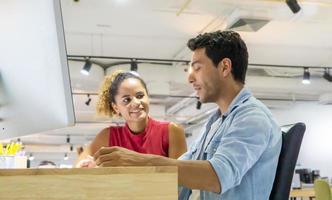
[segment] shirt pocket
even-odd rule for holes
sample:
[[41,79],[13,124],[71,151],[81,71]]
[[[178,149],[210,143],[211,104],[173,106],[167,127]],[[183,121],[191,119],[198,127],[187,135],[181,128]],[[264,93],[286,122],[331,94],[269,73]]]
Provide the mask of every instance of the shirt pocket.
[[211,141],[204,152],[206,155],[206,159],[209,160],[213,157],[217,150],[220,144],[220,140],[215,140]]

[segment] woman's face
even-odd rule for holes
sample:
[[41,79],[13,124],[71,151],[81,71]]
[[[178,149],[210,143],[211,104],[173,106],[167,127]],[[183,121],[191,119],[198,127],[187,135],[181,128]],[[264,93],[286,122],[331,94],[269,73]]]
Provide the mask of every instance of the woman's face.
[[138,122],[144,120],[148,117],[149,107],[149,98],[146,91],[144,87],[138,79],[132,78],[128,78],[120,84],[118,89],[118,93],[115,97],[115,103],[116,104],[112,103],[113,109],[119,114],[128,122]]

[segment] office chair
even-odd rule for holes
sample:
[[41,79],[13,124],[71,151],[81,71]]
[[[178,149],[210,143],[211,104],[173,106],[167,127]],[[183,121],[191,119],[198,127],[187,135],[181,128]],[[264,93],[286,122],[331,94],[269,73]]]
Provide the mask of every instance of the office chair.
[[293,175],[299,152],[301,144],[306,127],[304,123],[297,123],[294,125],[286,133],[282,133],[282,144],[281,151],[279,157],[277,169],[272,191],[271,191],[269,200],[289,200],[289,194]]
[[327,181],[323,180],[317,179],[314,183],[315,199],[318,200],[332,200],[332,196],[330,187]]

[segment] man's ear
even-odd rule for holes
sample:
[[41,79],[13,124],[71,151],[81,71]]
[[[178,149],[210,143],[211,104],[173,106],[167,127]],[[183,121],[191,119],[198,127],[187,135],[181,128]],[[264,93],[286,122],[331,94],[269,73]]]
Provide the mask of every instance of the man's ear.
[[223,77],[227,77],[227,76],[231,75],[232,67],[232,63],[230,59],[229,58],[225,58],[223,59],[219,62],[218,67],[219,68],[221,73]]

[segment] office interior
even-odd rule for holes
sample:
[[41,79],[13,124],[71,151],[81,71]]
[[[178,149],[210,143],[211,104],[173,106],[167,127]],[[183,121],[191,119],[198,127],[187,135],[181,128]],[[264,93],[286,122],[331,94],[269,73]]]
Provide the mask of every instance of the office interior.
[[[284,132],[297,122],[305,123],[306,129],[295,169],[319,170],[320,177],[332,182],[332,42],[332,2],[328,0],[299,0],[289,4],[282,0],[254,0],[242,1],[220,0],[138,0],[61,0],[61,13],[64,32],[65,47],[70,86],[70,99],[66,98],[68,108],[72,110],[74,118],[69,124],[40,130],[12,135],[3,131],[0,141],[3,145],[9,144],[13,141],[22,143],[30,168],[37,168],[41,161],[48,160],[54,162],[57,168],[71,168],[77,157],[79,148],[85,148],[94,138],[99,131],[108,126],[123,123],[120,119],[101,118],[96,115],[95,107],[99,87],[104,76],[118,69],[137,71],[146,82],[150,95],[150,116],[157,119],[171,121],[181,125],[185,128],[186,138],[188,147],[199,135],[202,127],[207,118],[216,108],[216,104],[207,104],[197,105],[194,91],[186,79],[191,53],[186,44],[188,39],[201,33],[227,29],[237,31],[248,45],[249,63],[246,82],[246,87],[271,110]],[[5,112],[6,100],[3,95],[0,102],[0,123],[6,122]],[[35,0],[29,3],[38,12],[49,5],[41,1]],[[34,94],[36,102],[47,94]],[[14,23],[14,20],[1,20],[1,23]],[[51,106],[44,102],[41,109]],[[7,1],[1,1],[0,5],[6,6]],[[48,124],[47,120],[34,123]],[[0,47],[3,59],[5,50]],[[82,73],[84,67],[88,72]],[[0,87],[0,92],[6,90]]]

